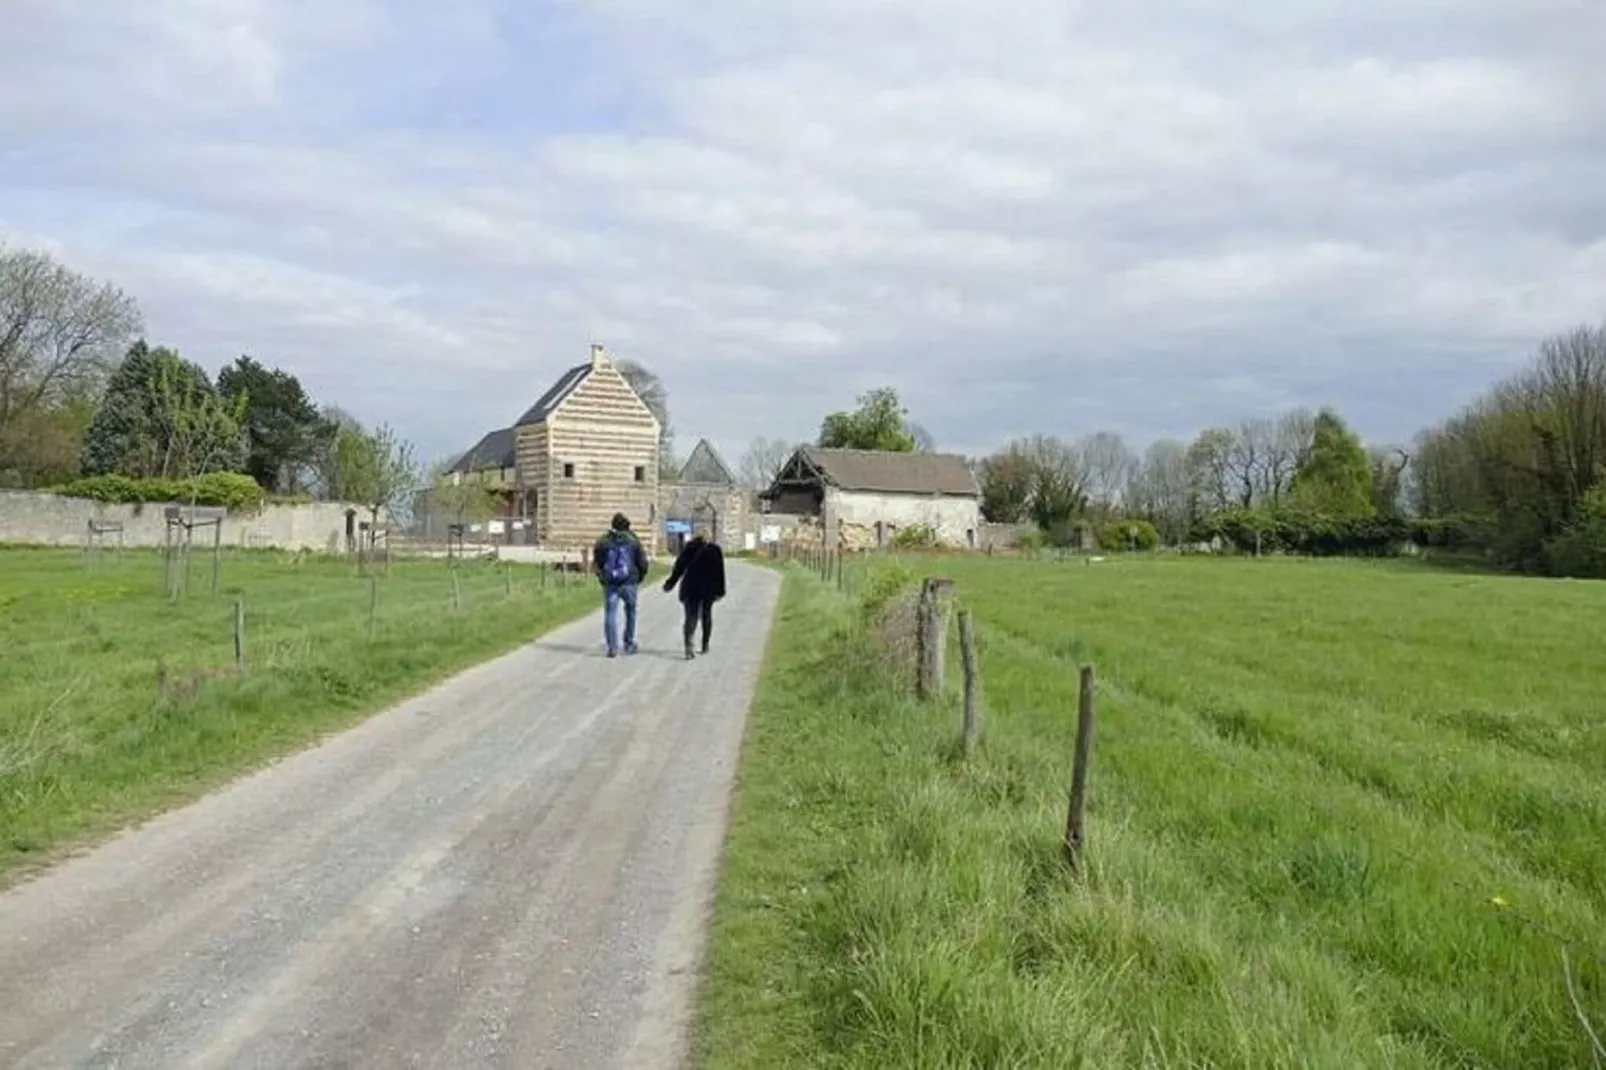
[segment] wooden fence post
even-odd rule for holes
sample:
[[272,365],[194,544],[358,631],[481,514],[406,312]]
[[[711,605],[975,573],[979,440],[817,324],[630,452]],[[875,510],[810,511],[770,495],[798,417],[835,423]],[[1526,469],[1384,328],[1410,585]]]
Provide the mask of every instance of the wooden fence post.
[[513,585],[511,563],[504,563],[505,593],[510,598],[513,594]]
[[963,754],[967,759],[972,756],[976,748],[980,730],[978,702],[979,682],[979,669],[976,653],[972,613],[967,609],[961,609],[959,615],[959,628],[964,679],[963,684],[963,725],[962,736]]
[[237,599],[234,604],[234,636],[236,671],[242,675],[245,673],[245,612],[243,600]]
[[377,576],[370,576],[370,585],[368,615],[368,636],[371,641],[376,635],[376,623],[378,592]]
[[1078,727],[1064,846],[1067,860],[1073,870],[1079,869],[1086,842],[1085,827],[1085,806],[1092,741],[1095,724],[1095,668],[1091,665],[1084,665],[1080,671]]
[[456,569],[454,568],[451,573],[451,589],[452,607],[454,611],[461,609],[461,595],[459,577]]
[[942,693],[945,683],[947,620],[946,594],[953,588],[953,580],[931,577],[926,580],[922,588],[917,616],[918,653],[919,657],[918,692],[922,699],[935,698]]

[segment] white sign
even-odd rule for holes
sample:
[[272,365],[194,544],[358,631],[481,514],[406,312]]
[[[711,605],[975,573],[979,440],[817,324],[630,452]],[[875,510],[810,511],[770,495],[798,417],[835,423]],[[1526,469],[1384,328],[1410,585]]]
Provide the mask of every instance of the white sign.
[[744,549],[748,551],[752,551],[756,549],[757,543],[757,534],[750,532],[744,533]]
[[500,520],[493,520],[489,522],[489,533],[493,535],[500,535],[504,533],[504,522]]

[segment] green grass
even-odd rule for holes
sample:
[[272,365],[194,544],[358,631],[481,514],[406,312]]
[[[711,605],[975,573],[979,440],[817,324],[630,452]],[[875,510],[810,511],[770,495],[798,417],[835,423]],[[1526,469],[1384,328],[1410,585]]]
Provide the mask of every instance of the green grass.
[[[1309,561],[1113,560],[1097,565],[948,559],[915,566],[951,576],[978,622],[986,716],[983,752],[968,765],[954,759],[958,720],[953,702],[919,707],[866,649],[858,615],[846,601],[796,570],[790,576],[745,746],[698,1021],[698,1054],[704,1067],[1585,1067],[1594,1065],[1563,981],[1562,946],[1569,945],[1580,1001],[1600,1032],[1606,1007],[1606,585],[1447,574],[1399,565]],[[1101,677],[1085,879],[1072,878],[1060,860],[1079,663],[1095,662]]]
[[[340,560],[243,551],[224,555],[219,596],[212,598],[210,564],[197,558],[187,598],[165,599],[160,558],[153,553],[104,554],[92,570],[72,551],[0,549],[0,882],[70,846],[200,794],[233,775],[300,746],[452,673],[507,650],[595,606],[595,589],[582,581],[561,589],[533,567],[464,564],[458,571],[457,609],[445,561],[400,561],[378,582],[374,637],[368,635],[370,584]],[[234,676],[234,601],[245,603],[247,674]],[[158,694],[158,663],[166,664],[168,696]]]

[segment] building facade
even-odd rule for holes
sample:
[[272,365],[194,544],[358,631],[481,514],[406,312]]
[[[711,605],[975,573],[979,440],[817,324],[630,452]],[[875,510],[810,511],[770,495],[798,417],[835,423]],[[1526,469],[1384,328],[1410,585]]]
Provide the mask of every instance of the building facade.
[[939,546],[976,549],[981,529],[980,491],[967,459],[956,454],[888,452],[804,447],[793,454],[761,497],[769,513],[804,521],[792,527],[801,541],[823,541],[824,545],[852,552],[892,546],[901,530],[918,529]]
[[626,514],[650,554],[662,546],[660,537],[658,456],[661,428],[655,415],[618,370],[603,346],[593,345],[589,362],[569,368],[511,427],[489,433],[454,465],[447,479],[490,481],[505,498],[507,523],[533,533],[533,541],[544,548],[572,552],[590,547],[605,530],[616,511]]

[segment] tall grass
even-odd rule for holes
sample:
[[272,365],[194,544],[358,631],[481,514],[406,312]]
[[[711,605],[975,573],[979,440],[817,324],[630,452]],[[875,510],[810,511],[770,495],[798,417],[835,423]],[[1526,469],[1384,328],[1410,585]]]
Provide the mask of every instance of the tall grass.
[[[458,567],[456,589],[445,561],[401,561],[372,587],[340,560],[244,551],[224,556],[220,596],[210,595],[210,566],[197,561],[188,598],[164,598],[161,559],[151,552],[104,553],[91,569],[72,551],[0,550],[0,877],[57,849],[194,796],[240,770],[309,741],[443,676],[513,647],[594,606],[596,593],[589,583],[560,588],[531,567],[476,564]],[[234,602],[245,604],[247,674],[234,676]],[[375,594],[374,633],[369,635],[370,600]]]
[[[806,576],[790,580],[750,728],[722,883],[698,1031],[704,1066],[1567,1067],[1593,1065],[1579,1013],[1606,1023],[1606,712],[1602,712],[1606,586],[1432,573],[1386,565],[1305,562],[1112,561],[1097,567],[1040,562],[942,561],[978,622],[987,722],[982,755],[968,765],[954,760],[958,716],[951,703],[918,706],[869,648],[859,611]],[[1058,857],[1074,732],[1077,664],[1096,661],[1102,683],[1089,812],[1089,873],[1075,880]],[[1569,947],[1579,1008],[1569,999],[1561,949]],[[870,574],[859,585],[883,598],[887,581]]]

